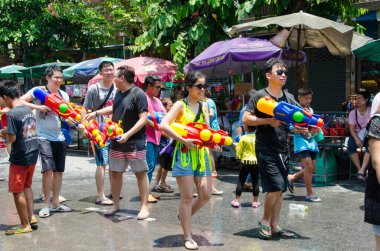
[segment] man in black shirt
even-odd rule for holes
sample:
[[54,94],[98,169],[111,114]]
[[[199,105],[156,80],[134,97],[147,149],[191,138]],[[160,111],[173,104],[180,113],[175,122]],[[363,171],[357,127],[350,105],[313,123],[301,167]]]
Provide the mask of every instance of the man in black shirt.
[[135,175],[137,179],[141,201],[141,209],[136,219],[141,220],[147,218],[149,214],[147,203],[149,191],[149,187],[147,173],[148,168],[146,160],[146,141],[145,126],[147,122],[148,112],[148,105],[146,96],[143,90],[134,85],[134,80],[135,74],[133,68],[128,66],[122,66],[117,69],[114,82],[117,89],[113,105],[94,112],[90,113],[85,116],[84,120],[90,120],[98,116],[104,115],[112,113],[112,121],[117,122],[122,121],[121,125],[124,130],[124,134],[111,143],[110,150],[110,158],[111,188],[114,204],[112,208],[104,213],[107,215],[112,215],[120,209],[119,202],[122,185],[122,175],[129,167]]
[[[268,82],[268,87],[258,91],[252,96],[250,101],[243,116],[243,123],[249,126],[257,126],[256,135],[256,154],[259,166],[262,187],[263,191],[266,195],[264,206],[264,214],[262,219],[259,223],[259,237],[263,239],[268,239],[273,235],[278,235],[285,238],[290,237],[292,234],[280,228],[279,224],[279,220],[283,198],[282,193],[286,191],[288,182],[287,177],[289,169],[289,162],[287,138],[289,127],[273,117],[263,113],[257,109],[257,103],[260,98],[268,96],[279,102],[284,101],[292,104],[294,99],[291,94],[283,92],[282,89],[286,82],[287,78],[287,66],[280,59],[272,58],[265,63],[264,68]],[[304,129],[296,129],[293,131],[302,133]]]

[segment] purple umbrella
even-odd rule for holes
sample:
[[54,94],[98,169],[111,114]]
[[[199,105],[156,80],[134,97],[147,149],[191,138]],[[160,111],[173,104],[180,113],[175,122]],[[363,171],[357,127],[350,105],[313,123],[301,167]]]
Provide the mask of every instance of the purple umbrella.
[[[288,63],[296,60],[296,52],[293,50],[284,50],[274,45],[267,40],[255,38],[249,38],[241,37],[214,43],[206,49],[183,68],[185,73],[192,70],[201,70],[207,77],[216,77],[221,78],[243,73],[247,73],[252,72],[254,63],[257,63],[259,67],[263,64],[263,62],[273,57],[280,58]],[[306,62],[306,54],[300,51],[299,60],[302,64]]]

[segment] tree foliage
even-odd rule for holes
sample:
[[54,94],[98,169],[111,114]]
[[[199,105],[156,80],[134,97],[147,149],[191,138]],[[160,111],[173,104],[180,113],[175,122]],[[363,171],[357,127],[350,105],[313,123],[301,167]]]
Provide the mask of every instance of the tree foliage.
[[[110,1],[103,1],[96,5],[88,4],[81,0],[63,0],[59,1],[47,0],[0,0],[0,51],[17,60],[15,61],[23,61],[25,65],[40,63],[46,61],[49,56],[56,50],[68,48],[77,48],[84,52],[91,48],[112,44],[117,38],[117,32],[122,31],[128,36],[137,35],[136,27],[140,27],[134,22],[139,22],[133,16],[137,16],[137,10],[125,11],[129,8],[129,1],[116,0]],[[127,27],[132,27],[132,29],[127,29]]]

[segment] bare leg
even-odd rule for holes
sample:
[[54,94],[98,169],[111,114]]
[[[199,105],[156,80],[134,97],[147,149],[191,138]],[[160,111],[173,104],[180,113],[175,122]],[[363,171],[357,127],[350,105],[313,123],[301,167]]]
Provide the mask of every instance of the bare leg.
[[[53,182],[52,186],[53,190],[53,195],[52,204],[53,208],[55,208],[59,206],[59,198],[62,182],[63,173],[61,172],[53,172]],[[46,201],[46,198],[45,199]]]
[[104,188],[104,182],[105,172],[106,166],[104,165],[102,166],[97,166],[95,174],[96,183],[97,191],[97,197],[99,200],[103,200],[105,199]]
[[168,184],[166,183],[166,179],[168,172],[168,170],[162,168],[162,172],[160,181],[159,185],[163,187],[168,187]]
[[359,171],[358,172],[358,173],[365,174],[367,168],[370,160],[370,154],[366,152],[364,155],[363,160],[362,166],[361,167]]
[[25,198],[26,198],[27,208],[29,223],[32,220],[34,208],[33,192],[31,188],[25,188],[24,191]]
[[272,232],[278,232],[280,229],[279,224],[280,214],[282,206],[283,198],[282,193],[280,193],[280,194],[272,209],[272,215],[270,224],[272,228]]
[[192,204],[192,215],[193,215],[207,203],[211,197],[212,190],[211,183],[212,178],[210,177],[195,177],[194,179],[198,194],[198,197],[194,198]]
[[376,249],[376,251],[380,251],[380,236],[376,236],[375,234]]
[[179,212],[180,221],[183,231],[185,240],[191,239],[191,226],[192,210],[192,206],[194,186],[194,177],[192,176],[179,176],[175,178],[177,181],[181,199],[180,203]]
[[112,183],[111,181],[111,190],[113,198],[113,201],[114,203],[111,210],[119,210],[120,208],[120,203],[119,205],[120,199],[120,195],[123,181],[122,176],[123,176],[123,172],[110,171]]
[[22,193],[13,193],[15,204],[16,208],[20,218],[22,228],[30,228],[29,220],[28,215],[27,203],[24,192],[20,192]]
[[160,181],[162,177],[163,170],[164,169],[160,166],[157,171],[156,176],[155,182],[153,186],[156,187],[160,184]]
[[44,200],[45,206],[46,208],[50,208],[50,193],[52,188],[53,176],[53,172],[52,170],[48,170],[43,173],[42,181],[42,185],[43,191],[45,198],[45,202]]
[[[266,195],[265,201],[264,204],[264,214],[261,223],[267,226],[270,226],[272,222],[274,222],[278,221],[273,214],[273,212],[278,212],[273,208],[276,207],[276,204],[282,195],[280,190],[277,192],[268,192]],[[264,230],[263,231],[264,233],[270,235],[271,233]],[[272,217],[274,217],[273,221],[272,218]],[[281,202],[282,204],[282,199]]]
[[145,212],[143,213],[148,213],[149,211],[147,203],[148,203],[149,187],[149,183],[147,174],[144,170],[143,172],[139,172],[135,173],[135,175],[137,179],[139,190],[140,195],[141,203],[140,213]]
[[304,166],[304,181],[306,189],[307,195],[307,196],[311,196],[313,194],[312,187],[312,176],[315,164],[316,164],[316,160],[312,161],[310,157],[306,158],[304,158],[303,157],[302,162]]
[[357,153],[354,153],[349,155],[351,160],[354,164],[358,171],[359,171],[361,167],[359,157]]

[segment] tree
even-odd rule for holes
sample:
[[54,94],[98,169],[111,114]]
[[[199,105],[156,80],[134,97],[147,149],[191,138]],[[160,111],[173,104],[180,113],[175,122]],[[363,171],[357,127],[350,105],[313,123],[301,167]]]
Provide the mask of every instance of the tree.
[[[88,4],[80,0],[63,0],[59,1],[47,0],[0,0],[0,52],[4,53],[17,61],[21,61],[26,65],[41,63],[47,60],[54,51],[67,48],[77,48],[82,51],[85,59],[86,52],[90,49],[113,43],[117,38],[116,36],[119,30],[127,31],[126,26],[137,28],[137,24],[131,25],[135,20],[131,17],[131,13],[137,15],[137,11],[123,13],[129,6],[128,1],[115,0],[113,1],[102,1],[96,4]],[[123,32],[127,35],[137,35],[136,31],[132,29],[133,33]]]
[[133,6],[145,6],[144,10],[144,14],[151,18],[147,20],[146,27],[150,27],[135,39],[135,45],[130,47],[136,52],[150,51],[163,52],[169,47],[174,60],[178,65],[179,74],[182,70],[182,67],[211,44],[213,42],[222,40],[228,38],[224,31],[224,29],[238,23],[240,18],[253,17],[260,18],[264,15],[280,15],[297,12],[302,9],[313,14],[329,18],[334,17],[338,17],[349,25],[353,25],[358,29],[363,28],[355,23],[352,19],[353,16],[357,16],[364,13],[364,10],[355,8],[352,0],[266,0],[235,1],[231,0],[192,0],[188,1],[182,0],[132,0]]

